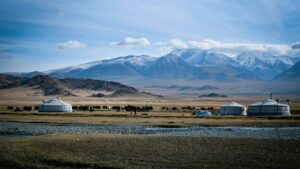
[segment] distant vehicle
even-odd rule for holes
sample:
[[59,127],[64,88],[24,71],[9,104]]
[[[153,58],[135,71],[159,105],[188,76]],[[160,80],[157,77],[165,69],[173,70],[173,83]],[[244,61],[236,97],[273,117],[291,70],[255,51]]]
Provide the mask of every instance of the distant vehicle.
[[211,112],[207,111],[198,111],[200,112],[196,112],[195,115],[198,116],[210,116],[213,114]]

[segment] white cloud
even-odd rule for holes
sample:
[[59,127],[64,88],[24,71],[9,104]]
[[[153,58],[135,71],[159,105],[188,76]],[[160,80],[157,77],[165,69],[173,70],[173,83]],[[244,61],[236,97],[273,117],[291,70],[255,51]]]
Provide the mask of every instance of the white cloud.
[[76,40],[71,40],[66,42],[60,43],[57,45],[57,49],[63,50],[64,49],[71,49],[82,48],[86,47],[86,44],[78,41]]
[[109,45],[114,46],[126,46],[124,47],[133,46],[147,46],[151,45],[150,41],[146,38],[145,37],[137,38],[128,37],[124,38],[124,40],[119,42],[113,42]]
[[232,56],[242,52],[266,52],[278,55],[284,54],[291,50],[291,46],[286,44],[262,44],[240,43],[226,43],[209,39],[207,39],[199,41],[183,41],[179,39],[171,39],[170,41],[166,42],[157,42],[153,44],[160,46],[161,46],[164,51],[169,50],[178,49],[193,48],[197,48],[205,50],[214,51],[226,54],[232,55]]

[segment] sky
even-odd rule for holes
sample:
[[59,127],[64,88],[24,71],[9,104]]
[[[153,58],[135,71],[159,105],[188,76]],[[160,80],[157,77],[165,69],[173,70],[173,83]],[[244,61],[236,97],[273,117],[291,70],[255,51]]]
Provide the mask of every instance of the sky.
[[300,0],[175,0],[80,0],[76,1],[66,0],[53,0],[49,1],[31,0],[0,0],[0,72],[17,72],[44,71],[100,60],[133,54],[136,55],[145,54],[155,57],[161,56],[174,49],[181,48],[198,48],[220,52],[233,56],[243,51],[265,51],[277,55],[285,54],[296,48],[300,48]]

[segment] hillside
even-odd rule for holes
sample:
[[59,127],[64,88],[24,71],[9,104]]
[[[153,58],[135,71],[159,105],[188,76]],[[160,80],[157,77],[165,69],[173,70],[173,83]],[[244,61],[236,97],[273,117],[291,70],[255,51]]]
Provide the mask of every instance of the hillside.
[[[87,79],[68,78],[66,79],[58,79],[45,75],[40,75],[30,78],[13,76],[9,75],[0,75],[0,89],[8,89],[20,87],[28,88],[32,88],[34,90],[41,90],[44,96],[58,95],[71,96],[76,96],[73,92],[75,90],[98,91],[116,92],[121,91],[127,91],[131,94],[136,93],[140,93],[138,90],[132,87],[115,82],[99,80]],[[126,93],[123,94],[126,95]]]
[[299,83],[300,79],[300,60],[299,62],[294,65],[294,66],[287,70],[283,72],[274,78],[274,80],[281,81],[298,81]]

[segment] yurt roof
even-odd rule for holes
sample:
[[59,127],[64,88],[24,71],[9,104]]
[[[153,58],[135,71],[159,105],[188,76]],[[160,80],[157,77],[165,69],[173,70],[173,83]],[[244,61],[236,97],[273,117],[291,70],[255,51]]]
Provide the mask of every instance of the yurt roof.
[[268,106],[275,105],[278,106],[276,105],[283,106],[288,106],[286,104],[282,104],[278,103],[274,100],[270,99],[269,99],[259,102],[254,103],[249,106]]
[[246,107],[240,104],[235,102],[230,102],[232,103],[225,104],[221,107]]
[[52,99],[50,100],[49,100],[43,103],[42,105],[68,105],[70,104],[59,99]]

